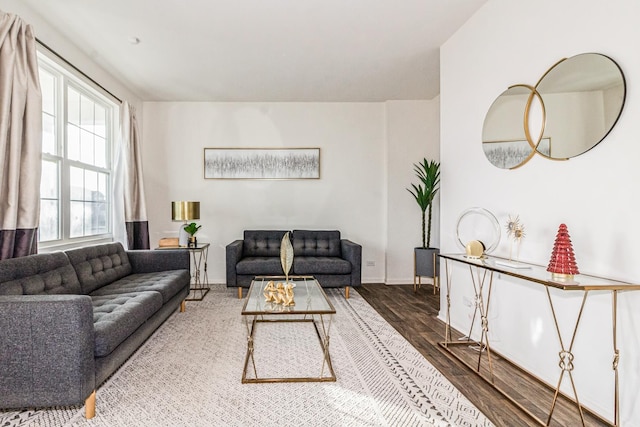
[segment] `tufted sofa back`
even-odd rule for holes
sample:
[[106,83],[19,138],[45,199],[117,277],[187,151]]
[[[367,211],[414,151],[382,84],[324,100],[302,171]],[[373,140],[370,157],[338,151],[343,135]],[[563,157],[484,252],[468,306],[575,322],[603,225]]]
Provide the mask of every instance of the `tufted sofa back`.
[[313,230],[294,230],[292,234],[292,241],[294,249],[294,256],[341,257],[341,240],[340,231],[336,230],[327,231]]
[[244,230],[243,255],[245,257],[267,257],[280,256],[280,249],[282,238],[287,231],[277,230]]
[[120,242],[80,248],[66,251],[68,257],[77,274],[82,289],[82,293],[89,294],[95,290],[103,286],[130,274],[132,270],[128,257],[121,243]]
[[81,294],[81,287],[75,272],[64,252],[45,253],[16,258],[0,260],[0,295],[31,295],[54,294]]

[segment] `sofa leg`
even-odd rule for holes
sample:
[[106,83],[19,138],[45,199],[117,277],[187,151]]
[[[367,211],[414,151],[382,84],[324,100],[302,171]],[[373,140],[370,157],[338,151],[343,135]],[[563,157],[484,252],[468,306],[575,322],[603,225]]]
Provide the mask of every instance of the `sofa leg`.
[[351,287],[347,286],[345,288],[345,298],[348,299],[349,299],[350,293],[349,294],[350,290],[350,288]]
[[87,419],[91,419],[95,417],[96,395],[96,391],[94,390],[85,401],[85,418]]
[[186,308],[186,302],[184,299],[180,304],[180,312],[185,312]]
[[242,299],[242,293],[243,295],[242,287],[238,287],[238,299]]

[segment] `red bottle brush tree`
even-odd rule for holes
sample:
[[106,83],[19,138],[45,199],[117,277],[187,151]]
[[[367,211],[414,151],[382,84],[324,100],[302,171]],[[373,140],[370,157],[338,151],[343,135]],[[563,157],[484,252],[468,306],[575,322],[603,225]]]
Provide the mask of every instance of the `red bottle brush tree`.
[[574,275],[579,273],[572,245],[566,224],[560,224],[555,241],[547,271],[551,272],[554,278],[563,279],[571,279]]

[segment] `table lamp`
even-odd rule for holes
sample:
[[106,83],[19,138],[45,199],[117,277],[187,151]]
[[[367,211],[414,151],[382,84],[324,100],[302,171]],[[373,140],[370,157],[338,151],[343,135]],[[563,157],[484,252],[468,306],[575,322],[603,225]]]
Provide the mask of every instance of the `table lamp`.
[[184,221],[180,226],[179,233],[179,246],[188,246],[188,241],[189,235],[184,229],[184,227],[187,223],[187,221],[200,219],[200,202],[192,201],[177,201],[172,203],[172,221]]

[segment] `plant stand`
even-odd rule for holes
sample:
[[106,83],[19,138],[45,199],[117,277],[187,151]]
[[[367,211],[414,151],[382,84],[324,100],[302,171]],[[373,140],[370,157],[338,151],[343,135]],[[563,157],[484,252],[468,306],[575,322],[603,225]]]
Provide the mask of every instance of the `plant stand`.
[[417,292],[417,289],[421,287],[421,281],[422,277],[430,277],[433,281],[433,287],[434,295],[439,289],[439,273],[438,262],[439,248],[414,248],[414,292]]

